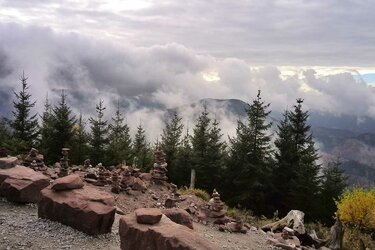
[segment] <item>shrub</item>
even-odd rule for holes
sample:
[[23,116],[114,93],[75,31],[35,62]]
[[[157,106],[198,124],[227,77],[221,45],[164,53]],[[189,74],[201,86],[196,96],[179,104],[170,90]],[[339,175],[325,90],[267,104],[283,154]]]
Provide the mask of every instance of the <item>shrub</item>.
[[343,223],[345,228],[344,241],[345,249],[360,249],[360,241],[364,242],[365,245],[371,249],[374,249],[375,244],[370,234],[374,234],[375,230],[375,188],[368,190],[360,188],[356,188],[351,191],[348,191],[343,194],[336,203],[338,208],[337,215]]
[[370,190],[366,190],[361,188],[356,188],[351,191],[347,191],[341,196],[337,202],[337,206],[338,210],[337,213],[339,217],[342,222],[351,226],[351,227],[355,227],[361,230],[375,230],[375,188]]

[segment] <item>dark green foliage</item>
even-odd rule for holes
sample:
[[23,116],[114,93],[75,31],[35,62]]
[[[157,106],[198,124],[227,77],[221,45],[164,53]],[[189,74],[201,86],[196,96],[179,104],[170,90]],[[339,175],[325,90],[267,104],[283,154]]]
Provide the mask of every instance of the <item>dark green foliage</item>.
[[[309,116],[308,111],[303,111],[302,108],[303,99],[297,99],[297,103],[291,111],[287,112],[284,116],[284,120],[279,126],[278,137],[276,141],[277,153],[276,152],[277,166],[274,173],[275,178],[285,178],[284,183],[279,182],[276,189],[280,196],[277,200],[282,204],[281,209],[282,215],[291,209],[297,209],[305,212],[307,220],[314,218],[318,212],[317,208],[319,200],[318,199],[320,180],[318,176],[320,165],[316,163],[318,157],[312,135],[310,131],[310,127],[307,122]],[[288,137],[289,132],[290,136]]]
[[133,162],[131,163],[144,171],[149,171],[152,167],[153,157],[153,153],[151,149],[150,144],[147,140],[146,136],[145,131],[142,125],[141,124],[137,127],[137,131],[135,135],[133,146]]
[[51,124],[52,122],[52,133],[51,137],[52,139],[51,144],[49,148],[49,152],[47,152],[46,158],[48,162],[54,162],[58,161],[61,157],[61,149],[65,147],[71,148],[71,141],[74,134],[74,127],[76,123],[76,119],[72,112],[71,108],[68,105],[66,99],[66,95],[64,91],[61,91],[60,101],[57,106],[52,109]]
[[83,164],[84,160],[88,158],[89,150],[89,144],[88,146],[89,139],[89,135],[85,130],[86,125],[86,121],[83,118],[81,113],[74,128],[74,134],[72,140],[71,153],[72,151],[70,159],[72,164],[81,165]]
[[105,107],[103,106],[103,102],[101,99],[96,106],[97,118],[91,117],[89,119],[91,131],[90,146],[90,159],[92,164],[95,165],[99,163],[107,164],[104,162],[107,150],[108,142],[108,135],[109,129],[107,124],[107,120],[103,119]]
[[192,152],[191,137],[189,133],[188,129],[186,129],[186,133],[182,138],[180,147],[178,149],[176,157],[176,163],[175,163],[178,170],[176,173],[174,182],[179,186],[186,186],[188,187],[190,183],[190,176],[192,165]]
[[178,116],[176,111],[171,118],[166,122],[165,127],[161,136],[161,140],[160,147],[166,155],[166,161],[168,165],[168,177],[170,181],[178,185],[182,185],[179,179],[180,166],[177,165],[177,157],[179,148],[181,144],[181,138],[182,134],[183,126],[181,122],[182,118]]
[[0,121],[0,147],[4,147],[4,148],[8,149],[8,144],[11,137],[10,133],[9,129],[10,130],[8,125],[9,125],[5,118],[1,118]]
[[275,145],[277,149],[275,153],[276,166],[274,170],[273,178],[274,188],[274,200],[273,202],[281,214],[285,214],[291,209],[289,195],[291,187],[290,183],[291,179],[296,179],[296,174],[294,170],[295,155],[294,148],[294,144],[292,130],[289,120],[289,112],[285,111],[283,115],[283,119],[277,126],[277,137],[275,141]]
[[23,74],[21,78],[22,90],[18,93],[14,92],[16,99],[13,103],[14,108],[13,115],[13,119],[10,123],[12,130],[12,137],[14,141],[17,141],[16,145],[18,145],[13,153],[26,153],[31,147],[35,146],[37,140],[38,132],[38,127],[37,114],[32,115],[30,114],[31,110],[35,105],[36,101],[32,102],[31,100],[31,94],[28,93],[29,85],[28,87],[27,78]]
[[191,139],[192,145],[192,168],[196,170],[196,187],[209,191],[219,187],[219,178],[224,166],[225,143],[221,141],[222,134],[217,121],[212,122],[209,116],[206,106],[204,106],[204,109],[198,118],[193,131],[193,135]]
[[323,174],[321,190],[320,198],[319,219],[323,222],[330,226],[334,223],[334,214],[337,209],[335,202],[343,192],[346,187],[346,183],[347,177],[343,175],[345,174],[342,168],[342,164],[339,158],[338,158],[326,164],[328,165],[323,168]]
[[51,105],[47,95],[44,105],[44,109],[43,113],[41,117],[40,136],[38,148],[40,152],[40,153],[44,154],[45,158],[45,163],[48,164],[52,164],[52,163],[57,161],[59,159],[53,159],[50,155],[50,148],[53,144],[54,126],[54,122]]
[[251,209],[258,214],[266,214],[270,212],[268,199],[270,195],[272,187],[271,176],[271,169],[273,162],[271,144],[271,136],[268,134],[271,127],[271,123],[267,121],[268,115],[271,113],[268,110],[270,104],[267,104],[262,101],[259,90],[257,97],[247,109],[247,119],[246,123],[239,120],[237,124],[236,137],[230,139],[231,146],[230,151],[230,157],[228,162],[227,177],[230,182],[227,186],[225,195],[232,205],[238,204],[247,208]]
[[112,124],[109,125],[109,135],[108,137],[109,141],[109,145],[108,154],[109,158],[108,161],[110,165],[116,165],[121,163],[125,163],[130,164],[132,160],[132,143],[129,126],[125,122],[124,124],[124,119],[120,110],[119,104],[117,105],[117,109],[114,117],[112,117]]

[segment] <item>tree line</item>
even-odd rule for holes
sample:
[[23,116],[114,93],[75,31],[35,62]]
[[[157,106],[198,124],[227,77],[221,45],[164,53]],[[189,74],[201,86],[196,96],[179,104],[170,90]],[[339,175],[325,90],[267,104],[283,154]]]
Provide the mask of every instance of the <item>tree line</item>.
[[45,157],[46,164],[52,164],[60,158],[62,147],[71,148],[71,163],[79,165],[88,157],[94,165],[100,162],[107,166],[122,164],[135,165],[144,171],[148,171],[152,168],[153,158],[153,150],[160,147],[166,154],[169,180],[180,186],[190,186],[190,172],[196,172],[196,187],[211,192],[216,187],[228,205],[252,210],[255,214],[271,215],[277,210],[282,216],[292,209],[305,211],[307,220],[318,220],[331,224],[336,207],[334,200],[344,191],[346,179],[341,169],[341,162],[337,160],[323,166],[318,163],[319,157],[308,122],[309,112],[303,109],[303,99],[297,99],[293,108],[283,113],[283,118],[277,125],[275,135],[271,134],[270,104],[263,101],[260,90],[252,102],[247,104],[245,121],[238,120],[235,135],[225,140],[218,119],[212,118],[205,105],[191,131],[183,126],[181,118],[176,111],[168,119],[162,132],[160,141],[152,144],[146,136],[146,132],[142,125],[138,126],[134,138],[130,134],[130,129],[118,104],[115,114],[109,122],[104,117],[106,108],[102,100],[96,106],[96,116],[85,120],[81,114],[77,117],[73,114],[64,91],[61,92],[60,101],[54,106],[46,99],[43,112],[40,116],[40,125],[37,114],[31,114],[31,110],[35,105],[28,91],[27,78],[23,75],[21,79],[21,89],[18,93],[14,92],[15,100],[12,120],[2,119],[0,126],[0,146],[4,147],[14,154],[25,153],[32,147],[36,147]]

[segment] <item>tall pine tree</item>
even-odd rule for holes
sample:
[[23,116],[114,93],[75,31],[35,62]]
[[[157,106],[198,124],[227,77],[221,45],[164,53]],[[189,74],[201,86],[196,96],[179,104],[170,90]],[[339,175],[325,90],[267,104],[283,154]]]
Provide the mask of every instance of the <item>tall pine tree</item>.
[[95,164],[101,163],[106,164],[106,162],[104,162],[107,150],[108,142],[108,134],[109,128],[108,130],[107,120],[104,119],[104,112],[106,108],[103,104],[102,99],[96,106],[96,111],[97,115],[96,120],[94,117],[90,117],[89,119],[91,131],[90,146],[90,158],[92,163]]
[[151,169],[152,165],[152,161],[153,157],[150,145],[146,137],[146,133],[142,125],[140,123],[138,127],[137,126],[137,131],[134,138],[133,149],[133,161],[132,163],[143,171],[148,171]]
[[61,91],[60,101],[57,106],[52,109],[52,122],[53,126],[52,135],[52,141],[48,155],[47,159],[54,161],[58,161],[61,157],[61,149],[65,147],[70,147],[72,138],[74,134],[74,130],[73,129],[76,123],[76,119],[72,112],[70,107],[67,102],[67,97],[64,90]]
[[71,161],[73,164],[82,165],[84,161],[84,160],[88,158],[89,150],[89,135],[85,130],[86,125],[86,121],[83,118],[81,113],[74,128],[74,134],[72,139],[71,154]]
[[273,164],[271,143],[271,136],[269,131],[271,127],[271,123],[267,121],[270,111],[268,111],[269,105],[262,101],[261,93],[259,90],[257,96],[248,107],[247,112],[247,122],[238,121],[236,132],[236,137],[230,138],[231,148],[230,156],[228,164],[228,179],[231,183],[228,183],[226,196],[232,205],[238,204],[251,209],[258,214],[268,214],[272,209],[269,205],[268,199],[271,195],[271,172],[271,167]]
[[342,168],[342,164],[338,156],[336,159],[328,163],[323,169],[322,183],[320,196],[319,219],[324,222],[327,226],[331,226],[334,222],[334,214],[337,210],[335,202],[343,192],[347,186],[346,184],[347,178],[344,174],[344,172]]
[[177,112],[174,112],[173,116],[166,122],[165,127],[161,136],[161,141],[160,146],[166,155],[166,161],[168,165],[168,176],[169,180],[175,183],[179,182],[178,178],[179,172],[179,167],[176,162],[179,146],[180,148],[183,126],[181,122],[182,118],[178,116]]
[[175,183],[180,186],[186,186],[188,187],[190,183],[191,172],[192,168],[192,152],[191,137],[189,133],[189,129],[187,127],[186,132],[181,141],[181,143],[178,149],[176,157],[176,161],[175,165],[177,169],[176,174],[176,180],[174,180]]
[[289,111],[284,111],[283,118],[277,126],[277,136],[275,142],[276,149],[275,154],[276,166],[273,170],[274,196],[273,202],[275,206],[281,214],[285,214],[292,209],[290,206],[291,203],[289,194],[293,187],[290,185],[290,181],[297,177],[294,168],[294,164],[296,155],[294,151],[294,142],[292,134],[292,129],[289,118]]
[[192,145],[192,167],[196,172],[196,186],[210,192],[215,188],[221,189],[221,184],[219,180],[220,173],[223,169],[225,144],[221,140],[222,135],[217,121],[215,120],[213,125],[209,115],[206,105],[204,105],[204,109],[198,118],[195,126],[193,130],[193,135],[191,139]]
[[50,148],[53,143],[54,126],[53,125],[54,120],[53,119],[51,103],[50,102],[47,94],[46,99],[44,105],[44,110],[41,119],[40,136],[38,149],[45,157],[45,163],[50,164],[51,164],[57,160],[58,159],[52,159],[50,156]]
[[288,190],[289,200],[289,206],[294,209],[305,211],[307,220],[316,217],[320,180],[318,173],[321,166],[317,164],[318,156],[310,129],[310,125],[306,124],[309,116],[308,111],[303,111],[302,107],[303,101],[302,99],[297,99],[297,103],[294,107],[288,114],[293,143],[291,148],[292,152],[292,156],[290,160],[293,167],[293,171],[291,174]]
[[14,107],[13,115],[13,119],[10,124],[12,131],[12,138],[17,145],[14,149],[20,152],[12,152],[15,153],[24,153],[36,144],[37,140],[38,132],[38,127],[37,114],[31,115],[31,110],[35,105],[36,101],[32,102],[31,100],[31,95],[28,91],[29,87],[27,82],[28,78],[23,73],[21,77],[21,82],[22,88],[18,93],[14,92],[16,100],[12,102]]
[[108,135],[109,143],[109,148],[108,153],[109,157],[109,161],[111,165],[115,165],[123,163],[131,163],[132,159],[132,143],[129,126],[123,121],[125,120],[120,110],[119,102],[114,117],[112,117],[112,122],[109,126],[109,137]]

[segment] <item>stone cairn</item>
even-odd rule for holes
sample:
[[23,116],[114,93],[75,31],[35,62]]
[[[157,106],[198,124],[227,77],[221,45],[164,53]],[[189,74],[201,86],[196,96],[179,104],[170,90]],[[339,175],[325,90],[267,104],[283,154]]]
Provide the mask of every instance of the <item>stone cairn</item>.
[[171,208],[176,207],[176,203],[180,201],[180,197],[181,195],[178,191],[177,185],[176,185],[172,183],[171,184],[170,188],[172,193],[172,197],[167,198],[164,205],[167,208]]
[[58,177],[64,177],[68,175],[69,161],[69,157],[68,159],[70,149],[68,148],[62,148],[62,154],[63,156],[60,160],[60,171],[58,175]]
[[134,177],[132,175],[133,168],[129,166],[128,166],[123,170],[122,174],[122,178],[120,184],[121,189],[125,191],[129,195],[132,189],[131,186],[132,185],[134,181],[133,182]]
[[92,167],[90,159],[86,159],[84,162],[84,167],[85,169],[92,168]]
[[98,178],[96,184],[98,186],[105,186],[107,183],[106,177],[106,173],[105,169],[102,164],[103,163],[99,163],[97,166],[98,170]]
[[29,153],[24,160],[24,165],[28,167],[32,168],[35,170],[46,170],[47,167],[45,166],[44,161],[44,157],[41,153],[40,155],[38,149],[32,148],[31,149],[29,152]]
[[0,148],[0,157],[7,157],[8,155],[8,153],[6,149],[4,148]]
[[156,184],[164,184],[167,179],[168,179],[166,175],[167,171],[167,165],[164,152],[160,150],[156,150],[154,154],[155,156],[155,160],[152,173],[151,174],[153,179]]
[[111,191],[114,193],[118,193],[116,194],[120,193],[121,189],[119,181],[119,176],[117,172],[115,170],[112,174],[111,181],[112,179],[112,186]]
[[209,206],[208,217],[216,219],[214,223],[218,223],[220,224],[221,222],[225,217],[224,203],[222,202],[220,198],[220,194],[214,188],[211,200],[209,202]]

